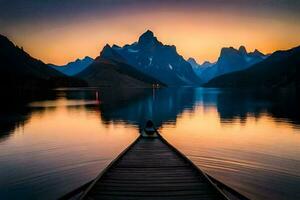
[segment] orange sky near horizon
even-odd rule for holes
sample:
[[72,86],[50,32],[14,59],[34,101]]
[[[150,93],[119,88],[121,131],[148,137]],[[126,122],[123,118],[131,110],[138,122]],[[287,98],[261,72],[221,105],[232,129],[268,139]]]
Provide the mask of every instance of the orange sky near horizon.
[[135,42],[142,33],[148,29],[152,30],[161,42],[165,44],[171,44],[176,46],[178,52],[186,58],[193,57],[200,63],[207,60],[213,62],[217,60],[222,47],[227,47],[232,46],[236,48],[243,45],[250,51],[257,49],[265,53],[271,53],[277,50],[288,49],[300,45],[300,28],[299,23],[296,19],[292,19],[285,15],[269,16],[271,15],[259,13],[250,16],[248,12],[222,10],[211,12],[210,10],[176,9],[168,10],[164,9],[148,10],[141,12],[120,11],[117,15],[112,16],[84,15],[78,16],[71,20],[49,21],[47,22],[41,21],[22,23],[10,27],[5,30],[3,34],[7,35],[16,45],[21,46],[34,57],[40,59],[46,63],[51,63],[61,65],[69,62],[78,58],[82,58],[86,56],[97,57],[105,44],[115,44],[120,45],[129,44]]

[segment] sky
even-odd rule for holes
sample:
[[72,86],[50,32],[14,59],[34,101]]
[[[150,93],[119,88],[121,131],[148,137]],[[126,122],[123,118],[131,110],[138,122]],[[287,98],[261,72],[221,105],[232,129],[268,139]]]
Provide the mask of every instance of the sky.
[[60,65],[85,56],[97,57],[105,44],[113,44],[122,45],[135,42],[142,33],[149,29],[153,31],[160,41],[166,44],[176,45],[178,53],[186,58],[193,57],[200,63],[207,60],[213,62],[217,60],[221,48],[232,46],[237,48],[243,44],[250,51],[257,49],[265,53],[271,53],[277,50],[288,49],[300,45],[300,0],[294,0],[184,0],[84,0],[0,0],[0,33],[6,36],[34,57],[40,59],[46,63],[51,63]]

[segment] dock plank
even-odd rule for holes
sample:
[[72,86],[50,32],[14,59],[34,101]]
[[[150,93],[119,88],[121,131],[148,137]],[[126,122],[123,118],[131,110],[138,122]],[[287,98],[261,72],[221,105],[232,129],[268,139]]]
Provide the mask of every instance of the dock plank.
[[107,171],[98,178],[84,194],[81,199],[97,200],[98,199],[131,200],[144,199],[194,199],[214,199],[218,200],[227,199],[222,192],[215,188],[206,176],[171,147],[161,138],[147,138],[139,137],[135,143],[111,166],[107,170]]

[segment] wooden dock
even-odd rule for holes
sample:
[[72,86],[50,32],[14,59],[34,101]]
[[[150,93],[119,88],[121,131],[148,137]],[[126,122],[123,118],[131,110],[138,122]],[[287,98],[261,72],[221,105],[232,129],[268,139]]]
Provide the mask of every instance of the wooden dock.
[[141,136],[112,162],[89,186],[81,195],[79,199],[86,199],[90,200],[97,199],[105,200],[108,199],[113,200],[162,199],[208,199],[206,200],[214,199],[218,200],[229,199],[222,190],[217,187],[209,178],[190,161],[162,138],[159,134],[157,138],[145,138]]

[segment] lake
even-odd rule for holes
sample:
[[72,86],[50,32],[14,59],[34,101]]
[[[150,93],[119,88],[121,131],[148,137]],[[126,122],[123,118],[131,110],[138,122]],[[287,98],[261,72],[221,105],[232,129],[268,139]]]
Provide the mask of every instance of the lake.
[[139,136],[139,132],[146,120],[152,119],[164,137],[186,155],[197,165],[207,173],[239,191],[251,199],[300,199],[300,99],[297,92],[285,91],[256,91],[183,87],[181,88],[146,89],[75,88],[71,89],[63,89],[37,94],[23,94],[13,95],[2,93],[0,109],[0,199],[55,199],[93,179],[124,149]]

